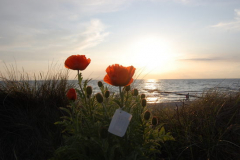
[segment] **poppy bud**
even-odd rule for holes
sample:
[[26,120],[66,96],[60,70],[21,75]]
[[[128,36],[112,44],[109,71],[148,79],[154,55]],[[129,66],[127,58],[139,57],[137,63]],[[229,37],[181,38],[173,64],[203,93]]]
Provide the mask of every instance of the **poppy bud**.
[[106,90],[104,94],[104,97],[107,98],[110,96],[110,91],[108,90]]
[[146,121],[149,120],[151,113],[147,110],[144,114],[144,118]]
[[135,89],[133,91],[133,96],[137,96],[138,95],[138,91],[139,90]]
[[152,125],[154,125],[154,126],[158,124],[158,120],[157,117],[153,117],[152,120]]
[[92,87],[91,86],[87,86],[86,91],[86,92],[89,97],[92,93]]
[[98,86],[101,88],[103,85],[104,84],[100,81],[98,81]]
[[145,98],[146,97],[145,94],[141,94],[141,99]]
[[143,98],[142,100],[141,98],[141,103],[142,107],[145,107],[147,103],[145,98]]
[[100,132],[100,137],[104,139],[107,138],[108,134],[108,131],[106,127],[101,127]]
[[125,86],[125,90],[128,91],[130,91],[131,88],[129,84],[128,86]]
[[71,100],[75,101],[77,98],[76,90],[73,88],[72,88],[68,90],[67,94],[67,98],[70,100]]
[[100,103],[104,102],[103,101],[103,97],[101,93],[97,93],[96,96],[97,101]]

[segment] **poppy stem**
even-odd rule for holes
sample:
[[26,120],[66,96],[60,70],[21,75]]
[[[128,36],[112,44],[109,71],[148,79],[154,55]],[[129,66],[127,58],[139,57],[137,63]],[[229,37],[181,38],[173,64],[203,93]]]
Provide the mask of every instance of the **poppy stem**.
[[125,103],[125,105],[127,105],[126,102],[127,104],[129,94],[127,90],[127,95]]
[[80,89],[82,93],[83,99],[84,97],[85,104],[87,104],[86,96],[83,90],[82,85],[82,79],[83,79],[81,74],[79,70],[77,70],[78,72],[78,81]]
[[121,99],[121,104],[120,108],[123,108],[123,98],[124,98],[122,93],[121,86],[119,86],[119,91]]

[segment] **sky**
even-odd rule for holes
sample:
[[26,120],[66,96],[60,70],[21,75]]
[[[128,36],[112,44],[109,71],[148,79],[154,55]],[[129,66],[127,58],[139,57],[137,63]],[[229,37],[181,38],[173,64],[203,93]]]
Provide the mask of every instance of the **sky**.
[[[105,70],[109,65],[118,64],[125,66],[134,66],[136,69],[135,78],[142,79],[197,79],[220,78],[240,78],[240,0],[20,0],[0,0],[0,72],[4,73],[6,70],[6,66],[13,65],[19,70],[24,70],[30,74],[43,72],[47,72],[53,64],[57,64],[59,70],[67,70],[64,66],[64,62],[66,58],[72,55],[83,55],[91,59],[91,63],[82,73],[85,78],[102,79],[106,74]],[[70,71],[70,78],[73,78],[76,73],[75,71]]]

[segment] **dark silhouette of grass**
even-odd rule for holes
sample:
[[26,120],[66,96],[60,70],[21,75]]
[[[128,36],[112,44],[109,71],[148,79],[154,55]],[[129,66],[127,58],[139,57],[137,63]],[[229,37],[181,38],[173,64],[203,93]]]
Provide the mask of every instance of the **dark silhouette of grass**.
[[166,142],[161,156],[166,159],[174,159],[187,160],[185,159],[200,160],[234,160],[239,159],[240,155],[240,92],[233,94],[219,92],[215,90],[211,90],[203,94],[202,98],[194,101],[188,105],[178,106],[174,109],[155,109],[153,113],[159,117],[159,123],[165,123],[166,130],[171,131],[175,141],[170,141]]
[[59,71],[49,72],[45,75],[41,73],[37,76],[30,77],[29,75],[23,72],[21,73],[11,66],[10,69],[6,65],[6,74],[0,74],[0,145],[0,159],[6,160],[10,160],[14,159],[19,160],[45,160],[52,156],[53,151],[61,144],[61,129],[57,126],[53,124],[63,115],[59,109],[59,107],[64,107],[69,103],[65,95],[67,91],[73,84],[67,84],[68,72],[64,71]]

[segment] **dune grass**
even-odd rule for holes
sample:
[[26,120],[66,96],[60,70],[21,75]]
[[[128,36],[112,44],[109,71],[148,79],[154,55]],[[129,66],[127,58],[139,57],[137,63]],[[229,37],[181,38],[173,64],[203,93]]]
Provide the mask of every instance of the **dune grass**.
[[194,160],[197,159],[201,160],[212,159],[222,160],[239,159],[240,155],[240,93],[231,94],[227,93],[223,93],[213,89],[205,92],[201,98],[194,101],[188,105],[176,106],[176,109],[159,109],[155,108],[153,113],[158,117],[160,122],[165,124],[166,130],[170,131],[175,139],[175,141],[169,141],[165,143],[163,151],[162,157],[168,159],[190,159]]
[[[14,67],[6,68],[6,74],[0,73],[0,145],[0,159],[33,160],[45,160],[51,158],[55,150],[63,144],[60,125],[54,125],[55,122],[59,121],[63,114],[59,107],[66,107],[69,103],[65,95],[68,89],[75,85],[67,83],[68,77],[68,71],[55,70],[46,74],[41,74],[30,76],[22,71],[18,72]],[[171,132],[175,140],[173,141],[167,141],[162,144],[161,153],[158,158],[167,160],[180,159],[194,159],[192,160],[219,159],[229,160],[232,159],[239,159],[240,155],[240,92],[232,95],[213,90],[202,94],[204,95],[200,98],[188,105],[178,106],[174,109],[163,108],[165,109],[156,108],[151,112],[158,117],[159,123],[164,125],[167,132]]]
[[59,127],[54,124],[62,114],[59,108],[67,105],[68,101],[65,96],[67,91],[73,84],[67,83],[68,75],[67,71],[61,71],[49,72],[45,74],[41,73],[32,76],[22,71],[17,71],[15,67],[6,67],[6,74],[0,73],[0,140],[0,159],[7,160],[13,159],[22,160],[45,160],[52,156],[53,151],[61,144],[61,131]]

